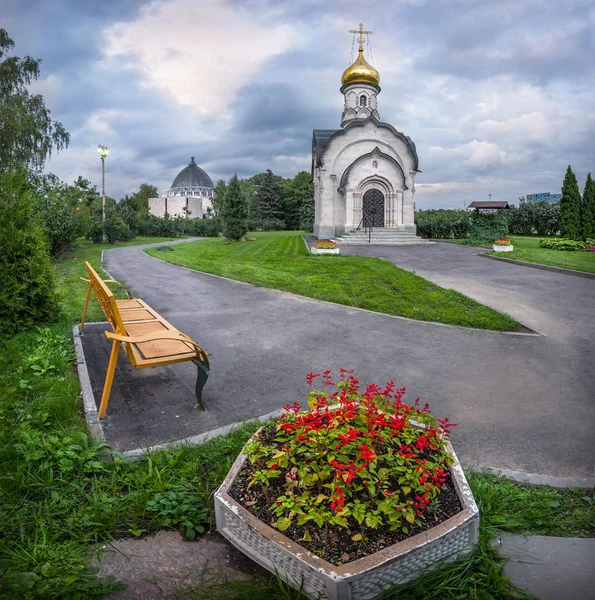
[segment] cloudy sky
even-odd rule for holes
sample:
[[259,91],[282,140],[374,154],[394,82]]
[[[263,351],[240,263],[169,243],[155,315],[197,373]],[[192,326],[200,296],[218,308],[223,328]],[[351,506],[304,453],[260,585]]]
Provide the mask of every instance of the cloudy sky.
[[214,180],[234,174],[245,177],[269,168],[285,177],[310,168],[312,128],[338,128],[342,109],[339,79],[351,56],[353,30],[361,20],[372,32],[373,63],[381,74],[380,117],[416,141],[420,162],[416,196],[417,208],[462,207],[464,202],[491,198],[512,201],[530,192],[559,191],[567,165],[571,164],[582,188],[588,171],[595,172],[595,9],[592,0],[383,0],[336,0],[0,0],[0,24],[16,42],[15,54],[42,58],[42,76],[33,88],[45,98],[47,107],[72,135],[69,149],[53,157],[47,168],[69,182],[81,175],[100,183],[99,143],[111,148],[106,164],[106,193],[118,199],[148,181],[164,192],[192,155]]

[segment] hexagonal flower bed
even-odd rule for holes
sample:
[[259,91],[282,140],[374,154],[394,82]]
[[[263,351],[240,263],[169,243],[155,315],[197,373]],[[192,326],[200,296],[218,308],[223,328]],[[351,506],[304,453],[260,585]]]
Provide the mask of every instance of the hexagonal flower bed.
[[[312,598],[364,600],[374,598],[391,585],[408,581],[445,559],[450,559],[472,549],[477,540],[479,516],[470,488],[448,440],[449,422],[432,416],[427,405],[403,403],[404,389],[389,383],[384,389],[370,384],[363,393],[351,372],[343,371],[336,390],[331,393],[316,390],[308,395],[309,411],[302,411],[298,404],[286,407],[287,411],[277,422],[263,427],[250,439],[214,498],[218,530],[249,557],[303,590]],[[323,374],[324,386],[334,386],[328,371]],[[310,383],[317,376],[309,374]]]
[[325,240],[318,240],[310,249],[312,254],[339,254],[339,248],[336,241],[327,239]]
[[492,247],[494,252],[506,252],[513,251],[513,246],[510,240],[506,238],[500,238],[495,240]]

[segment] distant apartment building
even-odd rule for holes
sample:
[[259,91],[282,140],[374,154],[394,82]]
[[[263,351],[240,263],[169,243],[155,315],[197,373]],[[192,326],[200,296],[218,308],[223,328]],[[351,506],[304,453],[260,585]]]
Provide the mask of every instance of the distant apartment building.
[[560,193],[556,193],[542,192],[544,193],[527,194],[526,198],[527,202],[535,202],[544,200],[549,203],[552,203],[560,201],[562,194]]

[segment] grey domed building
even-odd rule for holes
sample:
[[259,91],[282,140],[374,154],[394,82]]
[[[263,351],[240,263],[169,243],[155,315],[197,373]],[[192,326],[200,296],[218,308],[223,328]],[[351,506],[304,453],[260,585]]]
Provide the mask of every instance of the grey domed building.
[[194,218],[201,217],[207,212],[207,208],[212,208],[212,199],[215,195],[213,182],[207,173],[196,164],[192,156],[191,161],[175,178],[166,196],[149,199],[149,210],[151,214],[160,217],[167,215],[174,217],[178,216]]

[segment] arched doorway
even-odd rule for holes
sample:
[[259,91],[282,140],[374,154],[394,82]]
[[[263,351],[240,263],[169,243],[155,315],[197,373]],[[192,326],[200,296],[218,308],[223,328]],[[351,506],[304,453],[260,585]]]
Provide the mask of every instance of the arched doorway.
[[377,189],[370,189],[364,193],[362,204],[364,220],[364,226],[381,227],[385,227],[385,198],[383,193]]

